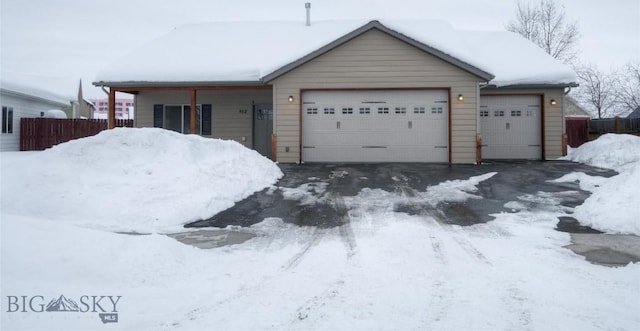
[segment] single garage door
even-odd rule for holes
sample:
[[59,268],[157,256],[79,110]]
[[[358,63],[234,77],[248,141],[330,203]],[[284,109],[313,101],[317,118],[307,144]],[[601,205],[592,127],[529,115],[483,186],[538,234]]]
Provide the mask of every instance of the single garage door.
[[480,104],[480,129],[482,140],[482,159],[542,159],[541,132],[541,96],[481,96]]
[[302,96],[303,105],[302,114],[302,131],[303,161],[308,162],[448,162],[448,92],[444,90],[408,90],[396,91],[382,90],[378,91],[363,90],[361,91],[305,91]]

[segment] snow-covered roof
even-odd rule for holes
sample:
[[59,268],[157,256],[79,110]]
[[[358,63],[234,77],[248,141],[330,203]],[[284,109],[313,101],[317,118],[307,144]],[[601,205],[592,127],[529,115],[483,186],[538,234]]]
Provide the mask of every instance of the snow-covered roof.
[[150,42],[107,66],[96,76],[97,85],[112,83],[141,82],[187,83],[202,82],[250,83],[263,82],[266,78],[273,78],[274,73],[305,59],[310,55],[338,41],[347,39],[356,32],[361,33],[363,28],[378,28],[410,42],[423,49],[434,51],[436,56],[488,80],[495,86],[524,85],[572,85],[577,81],[575,71],[547,54],[534,44],[514,33],[503,31],[489,32],[456,30],[447,22],[432,20],[386,20],[378,21],[348,20],[344,21],[317,21],[308,26],[299,21],[243,22],[221,22],[186,25],[175,29],[166,35]]
[[45,112],[44,113],[44,117],[47,118],[62,119],[66,119],[67,117],[66,113],[64,111],[57,109],[52,109]]
[[69,106],[71,100],[63,96],[54,93],[30,86],[11,81],[2,80],[0,83],[0,88],[3,92],[17,94],[27,98],[38,99],[42,101],[54,104],[57,104],[62,107]]

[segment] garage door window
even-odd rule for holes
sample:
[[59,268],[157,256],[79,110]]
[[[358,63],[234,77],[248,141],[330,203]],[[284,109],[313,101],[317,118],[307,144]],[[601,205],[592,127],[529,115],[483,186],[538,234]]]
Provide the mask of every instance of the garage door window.
[[425,107],[414,107],[414,113],[417,114],[425,114]]
[[324,108],[324,114],[335,114],[335,110],[332,106],[331,108]]
[[362,114],[370,114],[370,108],[368,107],[362,107],[359,109],[359,113]]
[[347,108],[342,108],[342,114],[353,114],[353,108],[349,107]]
[[504,117],[505,115],[505,111],[503,110],[498,110],[494,111],[494,116],[497,117]]
[[483,110],[484,111],[480,111],[480,117],[488,117],[489,115],[489,111]]
[[378,114],[388,114],[389,112],[389,108],[387,107],[379,107],[378,110]]
[[406,114],[406,107],[396,107],[395,109],[395,113],[398,114]]
[[442,114],[443,112],[443,107],[432,107],[432,114]]
[[522,116],[521,110],[512,110],[511,112],[511,116],[514,117],[518,117]]
[[315,108],[307,108],[307,114],[318,114],[318,109],[314,107]]

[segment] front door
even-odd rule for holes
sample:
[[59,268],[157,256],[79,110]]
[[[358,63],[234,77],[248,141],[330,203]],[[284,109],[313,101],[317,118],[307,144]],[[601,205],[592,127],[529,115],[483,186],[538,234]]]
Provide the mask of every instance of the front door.
[[273,108],[271,104],[255,104],[253,111],[253,148],[260,153],[268,158],[272,159],[271,144],[271,140],[273,129]]

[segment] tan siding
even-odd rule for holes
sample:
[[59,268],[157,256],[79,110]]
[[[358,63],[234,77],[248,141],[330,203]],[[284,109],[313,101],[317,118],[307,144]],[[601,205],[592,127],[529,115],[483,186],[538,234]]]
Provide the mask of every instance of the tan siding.
[[[543,153],[546,160],[556,159],[562,156],[562,137],[564,133],[563,116],[562,104],[563,105],[564,92],[562,88],[556,88],[552,89],[526,89],[482,90],[480,95],[487,94],[496,94],[505,95],[512,94],[516,95],[531,94],[543,95],[543,100],[542,107],[544,114],[544,149]],[[553,107],[551,103],[552,98],[556,100],[557,104]]]
[[[276,110],[276,132],[278,136],[277,159],[282,162],[299,162],[300,128],[300,105],[301,89],[345,89],[354,88],[363,89],[386,88],[451,88],[452,134],[452,163],[471,163],[475,162],[476,109],[478,78],[397,39],[377,30],[372,30],[274,80],[274,106]],[[457,100],[457,94],[463,94],[466,99],[462,102]],[[287,99],[291,94],[295,100],[290,104]],[[289,147],[289,152],[285,152],[285,147]]]
[[[234,91],[197,91],[197,104],[212,104],[212,137],[237,141],[250,148],[252,147],[252,103],[272,103],[272,92],[267,90]],[[183,91],[142,91],[136,97],[136,106],[135,121],[137,127],[153,127],[153,104],[190,104],[189,92]]]

